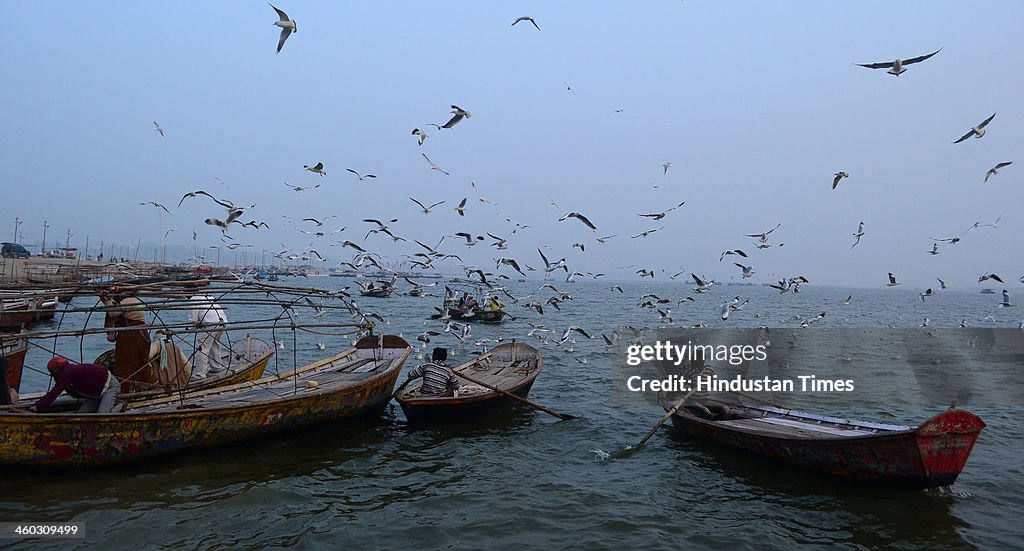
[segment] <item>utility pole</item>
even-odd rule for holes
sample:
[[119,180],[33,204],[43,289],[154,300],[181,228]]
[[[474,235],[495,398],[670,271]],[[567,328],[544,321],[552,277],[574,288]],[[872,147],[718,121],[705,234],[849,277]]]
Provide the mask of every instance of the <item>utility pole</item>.
[[48,225],[47,221],[44,220],[43,229],[42,245],[41,246],[40,254],[44,254],[46,251],[45,245],[46,243],[46,234],[47,230],[50,226]]
[[[79,258],[83,258],[84,256],[84,259],[88,260],[89,242],[89,236],[87,233],[85,241],[85,248],[84,255],[80,255]],[[101,252],[102,250],[102,243],[101,245]]]
[[20,218],[16,217],[15,220],[15,230],[14,235],[13,242],[17,243],[18,233],[18,229],[19,227],[22,223],[23,222]]

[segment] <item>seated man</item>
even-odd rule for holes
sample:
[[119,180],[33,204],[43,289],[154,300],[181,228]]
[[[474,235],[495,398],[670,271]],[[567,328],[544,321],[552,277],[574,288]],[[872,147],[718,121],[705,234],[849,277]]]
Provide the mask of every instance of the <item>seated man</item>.
[[120,384],[110,371],[103,367],[93,364],[70,364],[66,358],[56,356],[48,362],[47,367],[50,373],[57,381],[54,387],[31,407],[29,411],[36,412],[49,406],[62,391],[85,398],[77,412],[81,413],[110,413],[114,408],[116,400],[120,392]]
[[427,396],[454,396],[459,386],[459,381],[451,369],[444,364],[447,357],[447,349],[438,347],[433,350],[431,363],[423,364],[408,373],[408,381],[423,376],[423,381],[420,388],[420,393]]

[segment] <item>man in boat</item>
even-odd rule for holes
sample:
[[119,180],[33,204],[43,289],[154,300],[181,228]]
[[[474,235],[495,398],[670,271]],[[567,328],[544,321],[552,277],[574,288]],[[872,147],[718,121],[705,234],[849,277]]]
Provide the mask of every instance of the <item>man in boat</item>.
[[93,364],[72,364],[65,358],[58,356],[48,361],[47,368],[56,381],[55,386],[28,410],[35,412],[45,409],[64,391],[75,397],[84,398],[78,413],[109,413],[113,411],[121,387],[116,377],[104,367]]
[[479,305],[479,304],[473,296],[468,295],[463,305],[462,310],[464,316],[468,317],[472,316],[475,312]]
[[[148,329],[139,329],[113,332],[108,332],[107,341],[115,343],[115,362],[113,373],[120,380],[125,382],[127,392],[150,390],[159,380],[157,366],[150,362],[150,351],[151,341]],[[126,293],[118,286],[113,286],[110,291],[100,291],[99,297],[108,308],[103,327],[110,328],[122,328],[146,325],[145,305],[137,298]]]
[[447,350],[442,347],[435,347],[432,353],[431,363],[423,364],[409,372],[407,379],[412,380],[423,376],[423,381],[420,388],[420,393],[427,396],[453,396],[459,387],[459,382],[452,369],[445,365],[447,357]]
[[217,375],[225,370],[221,348],[221,341],[227,319],[223,308],[207,295],[196,295],[190,298],[189,322],[197,329],[204,329],[204,332],[196,333],[197,344],[195,350],[192,374],[193,378],[203,378]]
[[485,305],[490,311],[495,312],[502,310],[505,305],[502,301],[495,296],[490,296],[486,302]]

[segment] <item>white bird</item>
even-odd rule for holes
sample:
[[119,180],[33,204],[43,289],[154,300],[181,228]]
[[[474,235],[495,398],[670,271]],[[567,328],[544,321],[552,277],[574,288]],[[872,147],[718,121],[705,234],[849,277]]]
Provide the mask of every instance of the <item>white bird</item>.
[[560,222],[565,220],[569,218],[575,218],[577,219],[592,230],[596,232],[596,226],[585,216],[577,212],[571,212],[557,220]]
[[1012,164],[1012,160],[1007,162],[1003,162],[999,163],[992,168],[988,170],[985,177],[984,182],[988,181],[990,177],[997,174],[999,169],[1003,168]]
[[845,305],[849,305],[852,298],[852,294],[850,295],[848,295],[848,296],[845,300],[841,301],[841,304]]
[[518,23],[524,21],[528,21],[533,24],[538,31],[540,30],[539,26],[533,18],[529,16],[521,16],[514,20],[514,21],[510,26],[514,26]]
[[855,243],[850,247],[852,248],[859,244],[860,240],[865,234],[864,230],[863,232],[864,223],[860,221],[858,229],[855,233],[852,234],[856,239]]
[[1002,292],[1002,301],[999,305],[1000,308],[1006,308],[1014,306],[1010,300],[1010,296],[1007,290],[1005,288]]
[[742,270],[742,279],[750,278],[755,272],[753,271],[752,266],[745,266],[738,263],[733,264],[738,267]]
[[937,280],[940,284],[940,289],[947,289],[947,284],[942,279],[938,278],[936,278]]
[[463,198],[455,209],[460,216],[465,216],[465,207],[467,202],[467,198]]
[[930,321],[928,317],[925,317],[923,323],[919,326],[922,327],[928,327]]
[[662,165],[663,167],[663,175],[667,175],[667,172],[670,167],[672,167],[672,163],[671,162],[667,162]]
[[896,278],[891,271],[888,274],[889,283],[886,285],[891,287],[899,285],[899,284],[896,280]]
[[453,115],[450,120],[440,127],[444,129],[449,129],[453,127],[464,118],[471,118],[471,113],[455,105],[451,105],[452,113]]
[[322,177],[326,175],[326,171],[324,169],[323,162],[319,162],[313,166],[304,165],[304,169],[305,169],[318,174]]
[[953,143],[960,143],[971,137],[980,138],[984,136],[985,132],[984,128],[993,120],[996,115],[994,112],[993,115],[983,121],[983,122],[976,126],[971,128],[967,133]]
[[154,121],[154,127],[155,125],[154,131],[158,132],[163,138],[164,136],[164,129],[162,129],[158,123]]
[[451,175],[448,172],[442,169],[438,166],[431,160],[427,157],[425,153],[420,153],[426,161],[427,161],[433,171],[434,170],[440,172],[447,176]]
[[938,53],[942,48],[929,54],[911,58],[906,60],[896,59],[890,62],[883,62],[863,64],[855,64],[864,67],[874,69],[886,68],[890,69],[887,73],[897,77],[901,74],[906,71],[905,66],[926,60]]
[[426,133],[418,128],[414,128],[410,134],[417,136],[418,140],[418,145],[421,146],[427,138],[428,136]]
[[271,4],[268,4],[276,11],[280,19],[272,24],[282,28],[277,49],[277,53],[280,53],[286,40],[293,32],[297,32],[297,26],[296,21],[290,19],[285,12],[277,8]]
[[359,180],[363,181],[368,178],[375,179],[377,175],[371,174],[362,175],[356,171],[350,168],[346,168],[347,171],[356,175]]
[[446,202],[444,200],[434,203],[428,206],[424,206],[421,202],[411,197],[408,198],[415,203],[421,208],[425,215],[428,215],[431,209]]
[[924,301],[925,303],[925,298],[928,297],[934,296],[934,294],[933,289],[929,288],[927,290],[919,295],[923,303]]
[[937,243],[933,243],[933,247],[930,251],[926,251],[931,255],[937,255],[941,253],[939,253]]

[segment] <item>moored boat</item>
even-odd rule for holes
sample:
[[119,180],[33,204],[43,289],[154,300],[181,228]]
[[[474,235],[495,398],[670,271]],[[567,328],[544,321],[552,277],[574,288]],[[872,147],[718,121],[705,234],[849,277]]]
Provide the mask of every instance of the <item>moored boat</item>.
[[5,378],[8,387],[16,392],[20,392],[20,387],[25,359],[28,349],[28,344],[26,340],[18,338],[16,335],[0,335],[0,354],[4,359],[6,364],[5,371]]
[[383,409],[390,396],[403,363],[412,351],[407,342],[397,336],[363,337],[352,349],[279,375],[229,386],[188,392],[128,404],[123,412],[104,414],[17,413],[6,410],[0,416],[0,464],[19,466],[61,468],[110,465],[158,457],[181,451],[261,438],[283,431],[290,431],[319,423],[342,420]]
[[689,402],[672,416],[673,425],[685,434],[746,450],[765,457],[832,475],[904,488],[925,488],[952,485],[964,467],[976,440],[985,423],[969,411],[952,408],[934,416],[916,427],[855,421],[768,406],[741,405],[706,399],[698,403]]
[[[222,363],[225,367],[225,371],[203,378],[191,379],[191,363],[177,347],[168,347],[158,340],[150,349],[154,359],[160,357],[160,379],[159,384],[148,390],[120,393],[119,400],[125,402],[139,401],[182,392],[189,392],[231,385],[261,379],[275,349],[262,340],[248,336],[245,340],[239,341],[223,353]],[[54,411],[75,411],[80,404],[79,400],[65,395],[57,399],[50,409]],[[112,369],[115,358],[113,349],[98,356],[94,363]],[[34,393],[21,396],[18,404],[22,407],[30,407],[44,393]]]
[[460,381],[460,389],[456,396],[428,396],[420,393],[421,379],[416,379],[396,392],[395,397],[410,423],[453,422],[467,421],[480,418],[517,402],[513,397],[476,384],[474,380],[526,399],[543,366],[543,358],[540,352],[531,346],[517,343],[505,343],[469,361],[453,368],[454,374],[469,376]]

